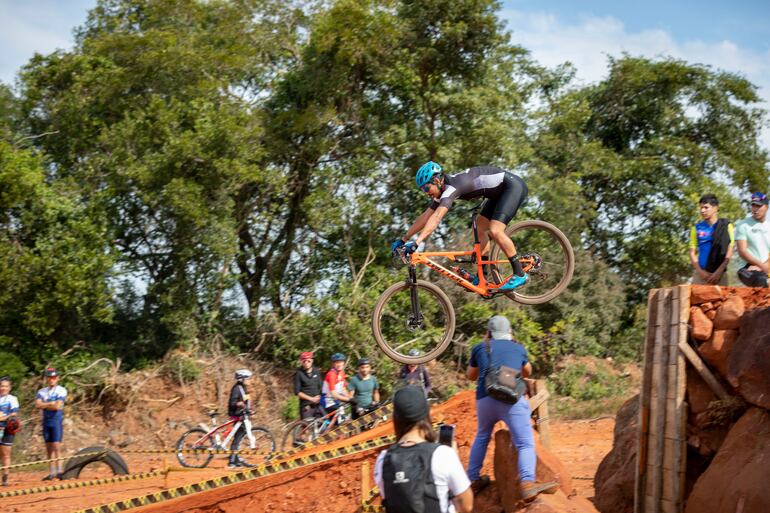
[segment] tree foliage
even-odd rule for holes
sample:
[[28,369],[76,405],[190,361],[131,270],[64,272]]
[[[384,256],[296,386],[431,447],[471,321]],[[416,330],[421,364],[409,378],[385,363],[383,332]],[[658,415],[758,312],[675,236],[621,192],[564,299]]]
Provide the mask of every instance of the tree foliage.
[[[672,59],[652,60],[630,56],[609,60],[606,80],[587,86],[575,86],[569,66],[544,69],[505,31],[493,0],[344,0],[288,3],[269,0],[100,0],[77,32],[74,49],[35,56],[21,71],[18,91],[0,85],[0,351],[19,351],[23,365],[37,365],[64,349],[86,345],[91,352],[119,355],[135,365],[161,356],[176,345],[222,346],[287,363],[311,347],[324,355],[339,350],[358,356],[373,353],[368,317],[379,293],[402,275],[390,269],[387,247],[426,204],[413,185],[413,170],[426,159],[438,160],[451,172],[476,164],[500,164],[526,177],[531,196],[521,215],[552,221],[568,235],[578,255],[576,277],[568,291],[548,305],[525,309],[501,299],[489,304],[448,286],[458,317],[458,360],[480,336],[485,318],[499,311],[514,319],[518,336],[548,371],[566,353],[635,357],[642,314],[639,305],[647,288],[679,282],[689,271],[684,254],[686,229],[696,218],[695,202],[702,192],[718,191],[725,214],[741,216],[739,193],[768,187],[767,155],[756,140],[764,120],[755,86],[737,75]],[[467,213],[455,207],[429,244],[439,248],[468,244]]]

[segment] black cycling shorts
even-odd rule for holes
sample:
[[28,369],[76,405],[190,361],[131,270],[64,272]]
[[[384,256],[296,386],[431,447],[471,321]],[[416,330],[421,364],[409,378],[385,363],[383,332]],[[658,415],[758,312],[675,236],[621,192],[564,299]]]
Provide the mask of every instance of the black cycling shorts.
[[490,220],[497,220],[507,225],[516,214],[518,210],[526,201],[528,194],[528,189],[526,184],[523,179],[511,173],[506,173],[503,182],[503,189],[499,197],[494,199],[487,199],[480,213],[480,215]]

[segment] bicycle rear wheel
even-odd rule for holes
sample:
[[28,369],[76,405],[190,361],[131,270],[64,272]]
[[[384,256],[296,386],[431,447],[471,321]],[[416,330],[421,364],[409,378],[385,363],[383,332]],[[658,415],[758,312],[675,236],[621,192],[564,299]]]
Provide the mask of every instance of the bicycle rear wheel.
[[[439,287],[432,283],[418,279],[416,285],[409,282],[400,282],[390,287],[381,295],[376,304],[372,316],[372,328],[375,339],[381,350],[395,361],[406,364],[421,364],[437,358],[447,347],[455,331],[455,313],[449,298]],[[415,316],[412,307],[412,295],[414,291],[419,305],[419,316]],[[409,356],[409,351],[415,349],[419,352],[419,356]]]
[[[564,291],[571,281],[574,270],[574,252],[568,239],[558,228],[546,222],[537,220],[528,220],[513,224],[505,230],[516,246],[519,258],[523,268],[529,275],[529,283],[505,295],[511,299],[520,303],[533,305],[548,302]],[[514,273],[506,256],[497,245],[493,243],[490,252],[490,260],[499,262],[490,266],[492,281],[498,284],[503,282]]]
[[200,428],[193,428],[184,433],[178,440],[176,444],[177,454],[177,458],[182,466],[190,468],[203,468],[207,466],[213,457],[212,452],[196,452],[190,453],[182,452],[187,450],[198,451],[208,451],[215,448],[214,443],[211,437],[204,438],[207,432]]
[[237,455],[241,464],[247,467],[252,467],[269,460],[276,447],[273,437],[269,430],[261,427],[251,427],[251,433],[255,441],[254,447],[251,447],[249,437],[241,430],[240,437],[236,436],[233,441],[232,450],[236,451],[241,450],[254,451],[254,453],[243,454]]

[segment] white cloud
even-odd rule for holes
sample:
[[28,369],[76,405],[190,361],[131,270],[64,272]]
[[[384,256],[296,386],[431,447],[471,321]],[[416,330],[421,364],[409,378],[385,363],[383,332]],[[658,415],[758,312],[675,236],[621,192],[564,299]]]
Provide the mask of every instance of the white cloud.
[[[578,80],[584,83],[591,83],[606,77],[608,56],[618,57],[624,52],[634,56],[659,57],[671,57],[740,74],[756,85],[763,100],[761,107],[770,111],[770,51],[762,52],[740,47],[731,41],[709,42],[698,40],[679,41],[666,31],[658,29],[628,32],[622,22],[613,17],[584,16],[577,24],[566,24],[548,12],[524,12],[505,8],[501,13],[502,18],[507,21],[509,30],[513,32],[512,41],[531,51],[533,58],[542,64],[552,67],[568,61],[575,66]],[[760,139],[764,147],[770,150],[770,128],[765,128]]]

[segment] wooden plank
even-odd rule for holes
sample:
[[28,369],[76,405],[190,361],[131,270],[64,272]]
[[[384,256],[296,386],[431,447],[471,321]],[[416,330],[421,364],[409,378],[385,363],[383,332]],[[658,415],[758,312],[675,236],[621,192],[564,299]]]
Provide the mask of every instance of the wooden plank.
[[548,401],[549,394],[547,389],[545,380],[540,379],[536,381],[536,386],[538,391],[537,396],[542,394],[542,400],[538,408],[538,429],[540,436],[540,443],[547,449],[551,449],[551,444]]
[[680,350],[711,389],[720,399],[725,399],[729,396],[724,388],[687,341],[679,340],[678,345]]
[[637,448],[637,462],[635,476],[634,513],[652,512],[645,499],[648,481],[646,473],[647,469],[648,434],[649,430],[652,374],[652,365],[654,346],[654,328],[657,317],[657,301],[658,289],[653,289],[648,293],[647,320],[643,356],[643,370],[640,394],[639,425]]
[[677,345],[679,334],[680,302],[680,288],[674,287],[671,291],[667,307],[669,313],[665,351],[666,359],[666,400],[664,404],[665,416],[663,433],[664,439],[663,446],[661,499],[669,501],[674,505],[677,501],[678,487],[678,476],[679,464],[676,448],[680,442],[677,438],[677,423],[676,396],[677,372],[676,359],[679,352]]
[[668,344],[670,332],[669,326],[671,301],[671,289],[664,289],[658,296],[658,312],[656,321],[653,378],[653,385],[658,391],[657,400],[651,404],[651,417],[654,417],[654,424],[651,424],[650,441],[650,447],[652,451],[652,458],[650,459],[653,464],[651,475],[653,502],[658,505],[663,497],[664,478],[661,465],[665,449],[664,435],[666,415],[666,402],[665,393],[667,378],[666,368],[668,360]]
[[675,412],[673,422],[677,432],[675,437],[678,441],[674,446],[674,460],[679,464],[676,472],[673,476],[673,497],[677,513],[683,513],[685,500],[685,486],[687,458],[686,425],[687,419],[686,386],[687,375],[685,359],[679,348],[679,341],[687,341],[689,330],[688,326],[691,292],[691,285],[679,285],[677,336],[672,351],[677,369],[675,386],[669,387],[675,389]]
[[362,463],[361,472],[361,505],[366,504],[371,490],[372,489],[371,482],[371,475],[370,461],[366,460]]

